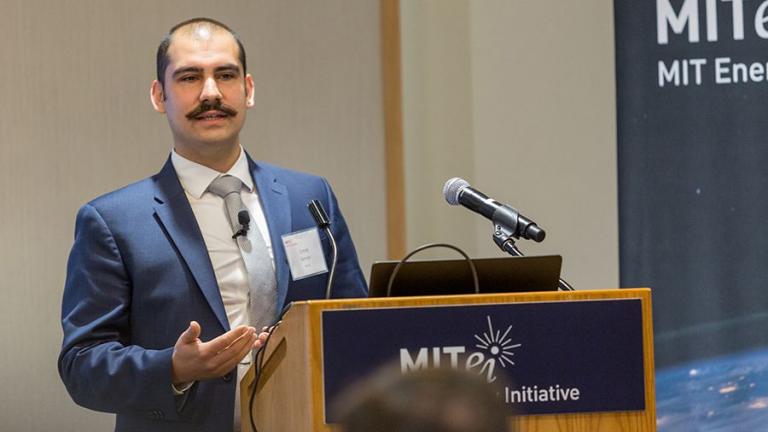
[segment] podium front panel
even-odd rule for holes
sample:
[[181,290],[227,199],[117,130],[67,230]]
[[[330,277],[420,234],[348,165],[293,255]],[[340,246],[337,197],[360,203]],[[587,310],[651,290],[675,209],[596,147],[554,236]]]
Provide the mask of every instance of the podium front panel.
[[325,409],[325,422],[338,422],[329,408],[345,388],[386,366],[398,368],[404,373],[431,367],[449,367],[477,373],[489,383],[499,384],[503,391],[499,396],[510,409],[510,414],[557,414],[612,411],[642,411],[645,407],[642,319],[640,299],[590,300],[567,302],[544,302],[334,310],[324,310],[322,315],[323,374]]

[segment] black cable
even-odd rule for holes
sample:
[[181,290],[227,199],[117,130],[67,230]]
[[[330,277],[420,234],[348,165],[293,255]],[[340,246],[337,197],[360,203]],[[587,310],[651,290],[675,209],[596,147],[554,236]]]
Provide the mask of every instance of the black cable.
[[403,264],[411,257],[417,253],[427,249],[438,247],[445,247],[459,252],[466,260],[470,268],[473,277],[475,293],[479,295],[479,282],[476,269],[474,263],[464,251],[454,245],[443,243],[432,243],[430,244],[422,245],[409,253],[397,264],[390,276],[387,287],[387,297],[391,297],[391,291],[394,279]]
[[267,338],[264,343],[255,354],[254,359],[255,375],[253,383],[253,387],[250,394],[249,403],[249,418],[252,432],[258,432],[255,423],[253,411],[256,398],[256,394],[259,382],[262,374],[264,357],[268,344],[274,332],[280,325],[283,317],[291,307],[293,303],[289,303],[282,311],[278,317],[274,325],[270,326],[267,332],[268,334]]

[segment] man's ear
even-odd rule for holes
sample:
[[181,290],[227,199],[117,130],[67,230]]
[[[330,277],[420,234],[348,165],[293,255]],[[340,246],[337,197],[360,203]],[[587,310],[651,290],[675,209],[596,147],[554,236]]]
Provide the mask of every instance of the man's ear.
[[162,113],[166,113],[165,104],[165,97],[163,87],[161,83],[157,80],[153,80],[151,87],[150,93],[150,97],[153,108],[158,112]]
[[246,105],[249,109],[254,106],[254,82],[251,74],[246,74],[245,81],[246,101]]

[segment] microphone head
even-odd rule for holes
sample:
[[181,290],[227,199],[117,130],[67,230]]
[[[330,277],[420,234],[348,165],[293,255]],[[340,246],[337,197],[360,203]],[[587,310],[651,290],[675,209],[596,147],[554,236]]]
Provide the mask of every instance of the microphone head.
[[451,205],[459,205],[459,197],[463,189],[470,186],[468,182],[463,179],[458,177],[454,177],[446,181],[443,188],[443,194],[447,202]]
[[245,209],[243,209],[238,212],[238,221],[241,225],[246,227],[249,225],[250,221],[250,217],[249,212]]
[[314,219],[319,228],[324,229],[330,225],[330,221],[327,214],[324,209],[321,203],[317,200],[312,199],[308,204],[307,207]]

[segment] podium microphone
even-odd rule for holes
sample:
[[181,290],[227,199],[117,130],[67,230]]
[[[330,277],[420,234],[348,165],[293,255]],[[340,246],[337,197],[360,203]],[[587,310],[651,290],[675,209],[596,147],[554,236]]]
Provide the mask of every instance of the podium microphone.
[[311,200],[307,206],[315,221],[318,227],[326,232],[330,242],[332,254],[332,260],[326,290],[326,299],[331,299],[331,289],[334,277],[337,260],[337,248],[336,243],[330,228],[330,221],[321,203],[317,200]]
[[510,230],[510,235],[515,238],[521,238],[542,242],[547,234],[533,221],[525,217],[512,207],[492,199],[481,192],[471,187],[466,180],[456,177],[446,181],[443,188],[443,194],[447,202],[451,205],[461,205],[491,220],[494,224],[501,225]]

